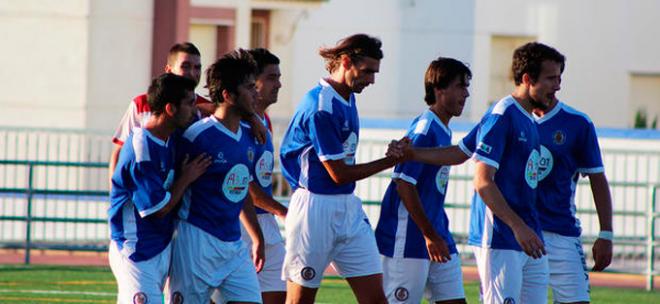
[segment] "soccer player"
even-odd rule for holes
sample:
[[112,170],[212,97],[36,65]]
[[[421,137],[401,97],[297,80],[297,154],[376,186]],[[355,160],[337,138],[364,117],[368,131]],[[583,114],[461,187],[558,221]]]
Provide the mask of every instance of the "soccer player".
[[210,158],[201,153],[190,163],[186,157],[176,180],[174,172],[174,143],[173,132],[178,128],[185,128],[192,120],[195,81],[172,74],[164,74],[152,81],[148,91],[147,100],[153,112],[142,128],[136,128],[127,138],[112,179],[111,204],[109,211],[109,221],[111,232],[111,239],[109,251],[110,266],[118,284],[118,303],[163,303],[163,287],[170,267],[171,245],[174,228],[174,216],[172,211],[177,207],[186,187],[204,172],[211,162]]
[[[112,176],[119,154],[121,147],[134,128],[143,126],[152,113],[145,93],[134,98],[125,112],[115,133],[112,140],[114,144],[109,163],[109,175]],[[189,78],[195,82],[195,87],[199,83],[201,74],[201,64],[200,53],[196,46],[189,42],[174,44],[169,51],[165,68],[165,72]],[[195,94],[195,98],[193,101],[197,109],[194,114],[194,121],[212,114],[216,106],[212,102],[205,98]],[[256,128],[254,133],[261,143],[264,140],[266,131],[256,119],[247,121]]]
[[341,276],[345,277],[360,303],[387,303],[382,287],[382,269],[380,258],[372,229],[362,208],[360,199],[354,195],[355,181],[365,178],[394,165],[396,158],[388,157],[363,164],[354,164],[359,135],[359,122],[355,98],[364,88],[373,83],[383,57],[380,40],[364,34],[357,34],[342,39],[335,47],[321,48],[319,52],[326,62],[326,68],[330,74],[306,94],[297,109],[283,138],[280,155],[283,173],[294,190],[285,223],[286,239],[286,254],[282,275],[287,281],[287,303],[313,303],[325,269],[331,263]]
[[[274,163],[274,151],[271,132],[269,133],[265,144],[257,147],[256,160],[254,169],[257,182],[250,185],[250,195],[255,204],[258,221],[264,236],[265,248],[265,264],[258,276],[264,304],[284,303],[286,299],[286,281],[281,279],[282,267],[285,254],[284,241],[280,233],[279,228],[274,216],[284,219],[287,213],[287,208],[272,198],[272,175]],[[271,130],[270,122],[265,111],[271,105],[277,102],[278,93],[281,86],[280,79],[279,58],[267,50],[262,48],[249,50],[257,65],[256,88],[258,94],[254,106],[255,112],[267,128]],[[251,240],[248,234],[243,233],[243,240],[250,245]]]
[[[112,139],[114,145],[110,160],[109,170],[111,177],[119,156],[119,152],[125,141],[132,132],[134,128],[142,127],[151,115],[152,111],[147,100],[147,94],[142,94],[134,98],[127,109]],[[185,42],[173,45],[169,51],[165,68],[165,72],[185,77],[194,81],[195,87],[199,81],[201,73],[200,52],[192,43]],[[200,109],[201,113],[194,112],[198,116],[212,112],[213,106],[210,101],[198,95],[195,95],[194,103]]]
[[[384,285],[388,303],[420,303],[426,289],[429,303],[465,303],[461,266],[456,245],[449,231],[449,222],[444,209],[444,203],[449,175],[449,166],[426,165],[418,162],[406,162],[396,166],[382,203],[380,216],[376,231],[376,239],[380,252],[383,256]],[[441,57],[431,62],[425,74],[425,101],[430,107],[414,120],[409,129],[406,136],[411,139],[411,145],[415,147],[434,147],[451,145],[451,132],[448,126],[450,119],[461,114],[467,97],[471,72],[464,64],[454,59]]]
[[[550,79],[559,82],[544,93],[550,96],[550,101],[547,106],[541,103],[533,110],[540,136],[540,146],[538,197],[537,203],[550,272],[549,283],[553,293],[553,299],[559,303],[589,303],[589,285],[582,245],[580,238],[581,232],[580,224],[575,213],[574,197],[576,187],[580,174],[588,176],[599,220],[601,233],[592,248],[595,263],[592,271],[602,271],[610,264],[612,256],[612,206],[609,186],[604,171],[598,143],[593,124],[587,115],[574,109],[559,101],[554,94],[560,90],[561,73],[565,63],[564,56],[550,47],[539,43],[531,43],[520,47],[521,51],[536,53],[547,52],[561,65],[559,79]],[[413,158],[420,161],[443,164],[461,162],[469,157],[474,149],[476,132],[476,128],[458,144],[466,154],[457,150],[456,146],[440,151],[414,149]],[[525,66],[519,63],[513,67],[514,78],[522,81],[522,72]],[[536,81],[543,81],[537,77],[541,72],[535,72]]]
[[[612,205],[608,182],[605,175],[598,142],[593,124],[587,115],[570,107],[553,96],[560,88],[561,78],[550,81],[560,81],[550,90],[543,92],[549,96],[549,105],[537,107],[534,111],[541,139],[541,145],[539,167],[539,198],[538,202],[539,216],[550,268],[550,284],[555,303],[586,303],[590,302],[588,273],[582,248],[580,223],[575,214],[576,208],[574,202],[575,190],[580,175],[588,175],[600,225],[600,233],[592,248],[595,263],[593,270],[602,271],[610,264],[612,256]],[[530,43],[520,48],[531,51],[551,47],[536,43]],[[517,71],[514,65],[514,77]],[[563,55],[557,57],[564,59]]]
[[[189,187],[178,214],[180,219],[177,228],[177,238],[173,246],[172,270],[170,276],[170,298],[173,303],[208,303],[212,289],[219,288],[223,299],[229,302],[261,303],[261,296],[256,272],[262,269],[264,258],[263,237],[257,221],[253,205],[248,195],[248,188],[253,181],[253,170],[256,159],[255,139],[241,123],[241,118],[250,116],[254,113],[253,104],[257,94],[255,84],[256,65],[247,51],[238,49],[222,56],[207,71],[207,85],[211,99],[217,106],[214,114],[195,123],[183,133],[182,148],[184,154],[195,155],[205,154],[212,156],[213,162],[206,172]],[[241,236],[241,221],[252,238],[252,262]]]
[[[274,150],[272,140],[272,133],[268,133],[265,144],[256,147],[254,171],[257,183],[250,183],[249,192],[255,206],[258,221],[264,236],[265,248],[265,263],[262,271],[257,274],[259,281],[263,303],[267,304],[284,303],[286,298],[286,281],[281,279],[282,266],[285,254],[284,241],[279,231],[279,227],[274,215],[284,219],[287,212],[287,208],[272,198],[272,175],[274,163]],[[255,112],[267,129],[273,131],[265,111],[271,105],[277,102],[278,94],[281,85],[280,81],[279,58],[267,50],[262,48],[248,50],[257,64],[257,74],[255,82],[256,88],[258,94],[254,106]],[[252,242],[247,232],[243,229],[242,238],[249,249]],[[218,292],[214,292],[212,298],[216,304],[223,302]]]

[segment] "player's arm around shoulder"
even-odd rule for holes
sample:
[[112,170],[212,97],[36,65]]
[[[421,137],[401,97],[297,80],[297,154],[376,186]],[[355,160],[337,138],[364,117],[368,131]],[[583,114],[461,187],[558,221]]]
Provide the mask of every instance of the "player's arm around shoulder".
[[497,169],[490,165],[480,161],[477,161],[475,170],[474,185],[476,191],[491,211],[507,225],[511,228],[517,241],[525,253],[534,258],[539,258],[546,253],[543,242],[540,238],[509,206],[494,180]]
[[201,154],[190,160],[188,155],[185,156],[181,164],[181,172],[178,178],[175,180],[170,189],[171,197],[166,205],[154,214],[157,217],[163,217],[170,213],[179,203],[187,187],[206,171],[206,169],[212,164],[212,157],[205,154]]

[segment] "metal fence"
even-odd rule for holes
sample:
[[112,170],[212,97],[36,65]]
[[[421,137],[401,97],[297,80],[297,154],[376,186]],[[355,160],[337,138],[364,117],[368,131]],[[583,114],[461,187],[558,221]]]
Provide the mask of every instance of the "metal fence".
[[[30,250],[39,249],[107,251],[108,235],[107,217],[108,197],[107,159],[111,148],[109,136],[100,133],[57,130],[0,128],[0,247],[26,249],[25,262],[30,263]],[[615,237],[614,260],[608,271],[647,274],[649,288],[653,287],[653,278],[657,273],[654,266],[658,259],[659,244],[656,237],[660,232],[656,222],[660,214],[658,210],[658,193],[660,172],[660,151],[641,151],[633,149],[603,149],[603,156],[613,196]],[[447,213],[450,219],[450,228],[459,244],[465,262],[472,263],[471,251],[465,245],[469,224],[469,205],[471,200],[473,163],[469,162],[452,168],[446,202]],[[588,182],[582,180],[578,185],[575,198],[578,215],[582,223],[585,252],[591,261],[590,248],[599,231],[598,222]],[[365,202],[364,207],[373,226],[377,223],[380,201],[390,180],[388,171],[359,182],[356,192]],[[382,157],[387,146],[384,140],[361,140],[357,161],[362,162]],[[281,174],[275,174],[276,195],[285,200],[289,193]]]

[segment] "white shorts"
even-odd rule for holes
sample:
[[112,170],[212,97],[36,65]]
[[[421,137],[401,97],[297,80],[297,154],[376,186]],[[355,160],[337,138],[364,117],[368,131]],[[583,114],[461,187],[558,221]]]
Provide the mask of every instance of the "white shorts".
[[145,304],[157,303],[159,304],[163,302],[163,289],[167,275],[169,270],[172,247],[171,243],[159,254],[146,261],[135,262],[119,252],[115,241],[111,241],[109,247],[109,263],[118,285],[117,303],[122,304],[144,303]]
[[[280,233],[279,226],[274,216],[269,213],[264,214],[258,214],[257,218],[263,234],[265,243],[265,263],[262,271],[257,274],[262,292],[286,292],[286,281],[282,280],[281,276],[285,253],[284,241]],[[248,249],[251,252],[252,241],[242,225],[242,238]]]
[[353,194],[331,195],[314,194],[304,189],[299,188],[294,193],[290,201],[288,214],[285,221],[286,239],[286,255],[281,279],[292,281],[302,286],[310,288],[319,288],[325,268],[331,263],[340,276],[347,278],[372,275],[382,273],[382,266],[373,231],[362,208],[360,199]]
[[589,277],[581,241],[579,237],[570,237],[544,231],[543,236],[547,253],[550,272],[549,283],[552,290],[554,301],[563,303],[578,302],[590,302],[589,289]]
[[383,256],[383,268],[384,290],[389,303],[421,303],[423,295],[431,303],[442,301],[465,298],[460,258],[458,254],[451,254],[451,260],[446,263],[442,263],[432,262],[426,259],[408,258],[392,258]]
[[521,251],[497,249],[484,248],[473,246],[474,253],[477,263],[481,283],[482,303],[547,303],[548,274],[548,260],[546,255],[536,260]]
[[170,275],[170,294],[171,303],[208,303],[212,289],[218,288],[223,298],[229,301],[261,303],[261,295],[254,265],[242,240],[231,242],[224,242],[193,225],[183,220],[178,223],[176,238],[174,242],[172,264]]

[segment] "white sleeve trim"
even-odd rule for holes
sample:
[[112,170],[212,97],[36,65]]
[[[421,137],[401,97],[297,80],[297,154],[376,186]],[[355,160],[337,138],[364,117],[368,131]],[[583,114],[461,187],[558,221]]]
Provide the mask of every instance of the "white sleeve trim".
[[596,167],[592,168],[578,168],[577,171],[583,174],[590,174],[603,173],[604,171],[604,167]]
[[499,169],[499,163],[495,161],[477,154],[474,154],[474,159],[478,161],[482,162],[490,166],[496,168],[494,169]]
[[473,152],[468,149],[464,144],[462,140],[458,142],[458,145],[459,149],[465,154],[467,155],[465,156],[471,157],[473,154]]
[[345,158],[345,153],[341,152],[343,153],[328,155],[318,155],[319,159],[319,160],[323,161],[332,160],[337,160]]
[[417,180],[414,178],[407,175],[403,173],[396,173],[396,172],[392,174],[392,178],[394,179],[397,178],[405,181],[413,185],[415,185],[417,184]]
[[169,202],[171,198],[171,194],[168,192],[166,192],[165,198],[159,203],[155,206],[146,210],[142,211],[139,212],[140,216],[143,218],[148,216],[159,211],[160,210]]

